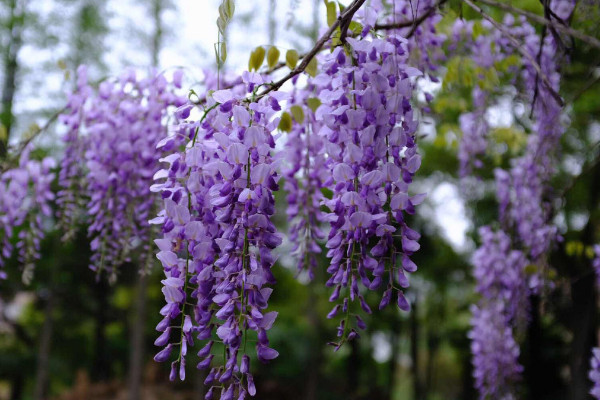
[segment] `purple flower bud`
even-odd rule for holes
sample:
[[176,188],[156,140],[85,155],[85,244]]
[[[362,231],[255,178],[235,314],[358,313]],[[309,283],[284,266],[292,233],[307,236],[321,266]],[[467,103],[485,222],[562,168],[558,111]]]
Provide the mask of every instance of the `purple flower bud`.
[[169,357],[172,351],[172,344],[169,343],[165,348],[155,355],[154,360],[158,362],[162,362],[166,361]]
[[265,362],[269,360],[271,360],[277,357],[278,357],[279,353],[275,350],[273,349],[259,344],[257,347],[257,355],[259,360],[264,363]]
[[186,374],[185,373],[185,359],[186,358],[182,357],[179,368],[179,377],[181,381],[184,381],[185,379]]
[[200,369],[205,369],[209,367],[211,363],[214,356],[213,354],[208,355],[205,359],[198,363],[197,368]]
[[390,303],[392,294],[392,289],[390,288],[388,288],[384,293],[382,297],[382,299],[379,305],[379,309],[381,310],[387,306]]
[[231,400],[233,399],[234,389],[234,385],[232,384],[226,389],[228,390],[223,390],[220,400]]
[[175,380],[177,376],[177,361],[175,361],[171,363],[171,368],[170,370],[169,379],[171,382],[175,381]]
[[242,360],[240,368],[240,372],[243,374],[247,374],[249,370],[249,360],[250,362],[248,355],[243,355],[242,358]]
[[328,312],[327,318],[330,319],[334,318],[338,313],[339,311],[341,306],[339,304],[335,306],[334,307],[329,313]]
[[256,390],[254,382],[253,377],[250,373],[246,375],[247,379],[247,388],[248,392],[251,396],[255,396],[256,394]]
[[161,347],[167,344],[169,340],[171,327],[169,327],[155,340],[154,345]]
[[199,358],[203,358],[207,356],[210,352],[212,348],[214,342],[213,341],[209,341],[197,354]]
[[410,311],[410,305],[402,292],[403,291],[398,291],[398,306],[401,310],[406,311]]

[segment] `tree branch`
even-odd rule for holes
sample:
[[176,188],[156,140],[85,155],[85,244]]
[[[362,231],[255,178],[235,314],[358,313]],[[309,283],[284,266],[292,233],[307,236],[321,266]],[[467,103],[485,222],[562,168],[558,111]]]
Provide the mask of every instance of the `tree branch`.
[[348,26],[349,22],[353,16],[360,8],[364,4],[366,0],[354,0],[344,11],[331,26],[323,36],[317,41],[315,45],[303,58],[301,63],[282,78],[274,83],[255,98],[258,100],[267,94],[280,88],[284,83],[298,75],[305,70],[310,62],[319,52],[325,44],[331,37],[335,31],[340,26]]
[[414,19],[407,21],[403,21],[396,23],[380,24],[376,24],[374,28],[376,30],[385,30],[400,29],[409,27],[413,27],[406,36],[407,39],[412,36],[416,30],[416,28],[434,13],[436,9],[448,1],[449,0],[440,0],[439,2],[431,7],[424,13],[420,16]]
[[[341,19],[345,19],[349,23],[353,14],[358,10],[364,1],[350,14],[340,16],[328,32],[324,34],[311,50],[307,53],[299,55],[299,59],[303,62],[296,68],[299,71],[293,74],[294,70],[284,77],[281,81],[290,79],[304,70],[308,64],[319,52],[323,50],[324,43],[328,40],[339,24]],[[409,27],[414,27],[405,37],[410,38],[414,33],[417,27],[433,14],[433,12],[449,0],[441,0],[422,15],[414,20],[403,21],[398,23],[386,24],[376,24],[373,29],[376,30],[386,30],[399,29]],[[272,68],[264,71],[265,74],[269,74],[286,67],[286,62],[280,62]],[[199,105],[206,102],[206,97],[202,97],[192,103]],[[270,89],[258,95],[257,99],[261,98],[269,92],[276,89]],[[285,81],[278,86],[279,88]],[[230,89],[230,86],[224,89]],[[347,11],[352,5],[345,10]],[[307,57],[308,61],[304,62]],[[275,85],[280,81],[274,84]]]
[[533,56],[529,52],[525,50],[521,44],[503,25],[487,14],[470,0],[463,0],[466,4],[488,21],[504,35],[505,35],[522,56],[528,60],[545,85],[550,94],[561,107],[565,105],[564,101],[558,93],[553,88],[547,76],[543,72],[540,66]]
[[22,141],[15,146],[16,152],[11,158],[7,157],[4,165],[0,164],[0,171],[4,171],[10,166],[12,161],[18,161],[21,155],[27,146],[36,138],[42,133],[48,129],[52,124],[67,108],[66,106],[53,113],[47,121],[32,134]]
[[600,48],[600,40],[570,27],[566,25],[549,20],[537,14],[517,8],[509,4],[502,3],[492,0],[477,0],[478,2],[510,12],[525,16],[527,18],[538,23],[551,26],[557,30],[569,35],[570,36],[578,39],[596,48]]

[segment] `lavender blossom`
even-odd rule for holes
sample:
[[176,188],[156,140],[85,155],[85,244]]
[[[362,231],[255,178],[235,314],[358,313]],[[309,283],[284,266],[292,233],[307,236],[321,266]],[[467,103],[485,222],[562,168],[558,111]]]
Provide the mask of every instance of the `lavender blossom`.
[[[208,341],[197,354],[202,358],[197,368],[211,368],[205,384],[221,390],[221,400],[256,393],[250,370],[247,349],[248,329],[257,332],[256,358],[264,363],[278,356],[277,351],[269,347],[267,332],[276,320],[277,312],[265,312],[275,279],[271,272],[276,257],[271,253],[282,241],[271,220],[275,210],[273,192],[277,190],[279,175],[276,158],[271,154],[276,144],[271,133],[276,129],[279,119],[275,117],[277,102],[283,99],[283,93],[274,92],[256,102],[244,103],[244,94],[236,90],[215,90],[200,121],[181,122],[179,137],[191,137],[190,141],[183,152],[176,152],[162,159],[169,165],[154,176],[158,181],[151,190],[160,192],[164,200],[164,208],[152,223],[162,224],[163,238],[156,241],[160,251],[157,255],[165,270],[163,293],[167,303],[161,312],[164,317],[156,329],[164,334],[169,329],[181,329],[181,337],[157,341],[159,346],[173,346],[173,342],[179,343],[179,355],[172,365],[173,370],[179,367],[181,376],[187,349],[194,344],[193,336]],[[253,96],[262,82],[259,77],[245,73],[245,86],[253,88]],[[224,357],[211,354],[214,333],[225,348]],[[160,146],[170,146],[167,139]]]
[[0,242],[2,249],[0,256],[0,279],[6,279],[6,273],[1,269],[7,259],[11,257],[14,249],[11,241],[16,231],[20,228],[16,245],[18,260],[23,269],[22,279],[25,283],[29,283],[33,276],[34,264],[40,257],[41,240],[44,236],[44,220],[52,217],[50,204],[54,197],[50,187],[53,177],[51,170],[55,165],[54,161],[50,158],[39,161],[29,159],[30,150],[29,146],[22,152],[18,166],[0,173]]

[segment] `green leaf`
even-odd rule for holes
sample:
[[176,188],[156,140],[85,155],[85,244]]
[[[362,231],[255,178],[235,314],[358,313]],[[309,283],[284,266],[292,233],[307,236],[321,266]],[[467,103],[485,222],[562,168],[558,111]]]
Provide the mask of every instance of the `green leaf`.
[[227,47],[226,42],[222,41],[220,47],[220,54],[221,62],[224,64],[227,58]]
[[304,113],[302,107],[298,105],[293,105],[290,110],[292,115],[294,119],[298,124],[302,124],[304,121]]
[[217,67],[218,66],[220,67],[222,64],[222,62],[220,58],[219,43],[215,43],[214,46],[214,50]]
[[288,50],[286,53],[286,62],[287,66],[291,69],[295,68],[299,59],[299,56],[296,50]]
[[290,114],[286,112],[282,113],[280,121],[278,127],[281,131],[290,132],[292,127],[292,120]]
[[328,26],[332,26],[335,22],[337,18],[337,14],[336,5],[334,2],[328,2],[326,3],[327,17],[327,22]]
[[269,69],[273,69],[277,64],[279,60],[280,52],[275,46],[271,46],[273,47],[270,47],[267,53],[267,61]]
[[233,16],[235,11],[235,4],[234,0],[225,0],[223,3],[226,13],[230,20]]
[[570,256],[575,256],[579,257],[583,254],[585,249],[585,245],[582,242],[578,241],[568,241],[565,246],[565,250],[567,255]]
[[535,274],[538,272],[538,268],[537,266],[533,264],[528,264],[524,269],[524,271],[525,275],[530,276]]
[[481,21],[475,21],[473,24],[472,34],[473,38],[473,39],[477,39],[480,36],[485,33],[485,31],[481,23]]
[[219,17],[216,22],[220,34],[223,36],[225,35],[225,31],[227,26],[227,22],[223,20],[223,19]]
[[315,57],[313,57],[310,61],[306,67],[305,71],[312,77],[315,77],[317,74],[318,70],[318,66],[317,61]]
[[254,70],[258,70],[261,66],[264,60],[265,54],[265,49],[261,46],[259,46],[251,53],[249,63],[249,69],[250,71]]
[[449,5],[450,9],[454,11],[458,16],[462,17],[462,0],[450,0],[449,3]]
[[341,44],[340,35],[341,37],[341,30],[339,26],[335,29],[335,30],[332,36],[331,43],[331,49],[333,52],[333,49]]
[[593,247],[591,246],[586,246],[585,249],[585,254],[587,258],[591,259],[595,258],[595,251]]
[[351,21],[349,25],[349,29],[355,34],[357,35],[361,33],[364,28],[363,25],[355,21]]
[[308,98],[307,100],[307,104],[310,109],[311,109],[313,113],[316,112],[317,108],[321,105],[321,103],[320,99],[316,98]]
[[219,19],[220,19],[225,22],[227,22],[228,19],[224,6],[223,2],[219,7],[218,9],[219,11]]

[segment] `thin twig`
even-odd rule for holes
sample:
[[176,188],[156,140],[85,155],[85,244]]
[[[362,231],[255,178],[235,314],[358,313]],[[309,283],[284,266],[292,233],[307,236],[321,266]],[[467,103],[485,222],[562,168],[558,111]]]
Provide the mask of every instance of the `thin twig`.
[[57,111],[45,122],[43,126],[39,127],[35,132],[19,143],[14,147],[17,149],[16,152],[10,159],[8,157],[4,165],[0,166],[0,171],[6,170],[13,160],[18,160],[23,152],[32,141],[36,138],[42,133],[46,131],[52,124],[69,106],[65,106]]
[[595,168],[600,162],[600,154],[596,154],[600,148],[600,142],[595,144],[590,152],[593,158],[583,165],[581,170],[579,174],[572,177],[570,182],[562,189],[560,198],[565,198],[566,194],[573,188],[579,179],[587,174]]
[[584,93],[595,85],[600,82],[600,76],[599,76],[594,79],[587,82],[586,85],[577,92],[576,92],[571,101],[574,102],[580,98],[583,94]]
[[483,11],[481,8],[476,5],[470,0],[462,0],[475,11],[480,14],[483,18],[487,20],[504,35],[505,35],[522,56],[528,59],[532,66],[540,77],[551,95],[562,108],[564,105],[564,101],[558,93],[553,88],[547,76],[543,72],[540,66],[535,59],[529,52],[525,50],[521,44],[505,27]]
[[[442,0],[415,20],[410,20],[392,24],[376,24],[373,29],[376,30],[386,30],[399,29],[409,27],[413,27],[410,32],[406,36],[406,38],[410,38],[418,27],[429,17],[430,17],[437,8],[449,0]],[[308,57],[314,58],[315,55],[324,50],[321,44],[315,53],[315,49],[319,43],[318,41],[317,44],[311,51],[299,55],[299,60],[303,61]],[[270,74],[283,68],[287,65],[285,62],[280,62],[273,67],[263,71],[266,74]],[[206,103],[206,96],[205,96],[199,98],[192,103],[199,105]],[[231,89],[234,85],[229,85],[223,88],[226,89]],[[256,99],[261,97],[268,92],[266,90],[265,93],[261,93]],[[297,73],[301,73],[306,67],[305,65],[302,70]],[[307,66],[310,61],[310,58],[306,63]],[[302,62],[298,68],[299,69],[303,64]],[[339,24],[339,20],[335,22]]]
[[410,20],[406,21],[402,21],[397,23],[381,24],[376,24],[374,28],[376,30],[383,30],[400,29],[410,27],[412,28],[406,36],[408,38],[412,36],[420,24],[424,22],[428,18],[442,5],[448,1],[446,0],[441,0],[436,4],[431,7],[424,13],[420,16],[415,19]]
[[349,19],[350,21],[357,10],[364,4],[366,0],[354,0],[344,11],[330,27],[324,35],[318,40],[313,48],[306,54],[301,63],[282,78],[271,85],[261,93],[257,95],[255,100],[258,100],[270,92],[277,90],[286,82],[304,71],[310,62],[320,51],[325,44],[331,37],[338,27],[343,25],[347,26]]
[[596,48],[600,48],[600,40],[594,37],[588,35],[578,30],[572,28],[567,25],[555,22],[547,19],[537,14],[517,8],[509,4],[499,2],[492,0],[477,0],[478,2],[510,12],[524,16],[529,19],[538,23],[551,26],[557,30],[562,32],[570,36],[578,39]]

